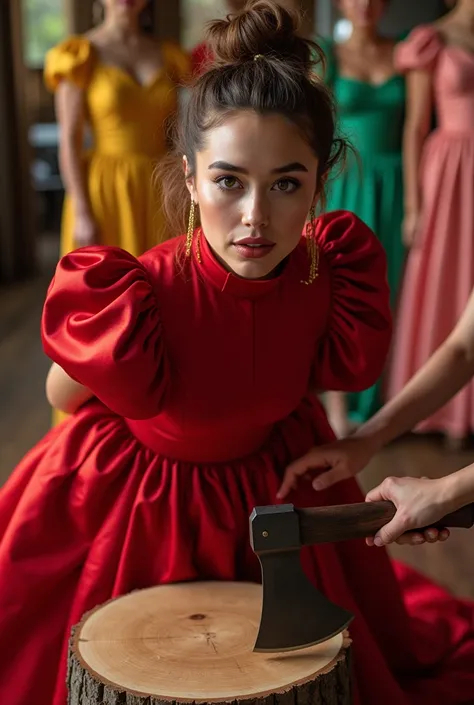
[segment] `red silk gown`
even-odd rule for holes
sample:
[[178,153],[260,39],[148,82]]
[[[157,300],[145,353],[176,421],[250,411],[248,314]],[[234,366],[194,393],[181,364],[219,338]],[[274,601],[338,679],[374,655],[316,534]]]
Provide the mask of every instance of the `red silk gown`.
[[[177,267],[176,254],[184,239],[168,241],[137,259],[119,248],[95,246],[72,252],[60,260],[45,303],[41,329],[46,353],[72,376],[93,391],[96,397],[39,442],[16,468],[0,494],[0,702],[9,705],[65,705],[66,644],[71,628],[88,610],[114,596],[156,584],[201,579],[260,581],[259,564],[249,545],[248,516],[254,506],[274,502],[284,466],[314,445],[334,439],[322,407],[308,389],[362,390],[380,376],[389,345],[391,330],[384,254],[374,235],[352,214],[339,212],[319,217],[316,236],[320,250],[319,277],[310,285],[303,284],[310,270],[304,237],[276,279],[250,282],[225,271],[215,259],[204,237],[200,238],[202,258]],[[438,587],[404,567],[393,566],[385,551],[366,547],[364,540],[306,548],[302,557],[310,579],[333,600],[356,614],[350,630],[354,641],[355,705],[460,705],[474,699],[474,606],[450,597]],[[364,501],[355,479],[316,494],[305,482],[289,499],[298,506]]]

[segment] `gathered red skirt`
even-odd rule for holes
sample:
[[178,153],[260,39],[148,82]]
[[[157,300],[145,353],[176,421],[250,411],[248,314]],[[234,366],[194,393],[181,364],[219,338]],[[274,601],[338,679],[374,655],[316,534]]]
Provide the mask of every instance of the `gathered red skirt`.
[[[249,544],[248,518],[253,506],[274,503],[282,470],[293,456],[314,442],[321,422],[309,403],[278,427],[262,450],[241,460],[205,466],[165,459],[136,439],[125,421],[94,400],[50,433],[24,458],[0,493],[0,702],[6,705],[65,705],[67,696],[65,683],[67,644],[72,626],[89,610],[115,596],[153,585],[188,580],[229,580],[260,581],[260,566]],[[350,629],[354,645],[354,705],[460,705],[474,701],[474,603],[458,600],[407,567],[392,563],[384,550],[366,547],[364,540],[304,548],[302,565],[313,582],[333,601],[356,614]],[[296,506],[364,501],[356,482],[351,479],[317,495],[305,483],[290,499]],[[330,439],[330,429],[319,429],[319,442]]]

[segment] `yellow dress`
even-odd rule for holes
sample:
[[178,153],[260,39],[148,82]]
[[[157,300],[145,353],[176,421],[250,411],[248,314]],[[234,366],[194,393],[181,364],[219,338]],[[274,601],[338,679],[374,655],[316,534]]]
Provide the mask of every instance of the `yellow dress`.
[[[46,57],[44,75],[46,86],[54,92],[62,80],[68,80],[84,90],[87,122],[90,127],[93,147],[84,153],[84,166],[92,210],[99,228],[99,244],[118,245],[136,257],[164,238],[165,229],[156,187],[153,184],[153,173],[157,162],[167,151],[166,131],[167,123],[177,110],[179,85],[184,84],[190,72],[190,60],[178,46],[170,42],[163,43],[161,47],[163,65],[150,82],[143,86],[124,70],[103,62],[92,43],[85,36],[72,36],[49,51]],[[73,230],[74,215],[70,198],[66,193],[63,211],[61,235],[61,256],[74,249]]]
[[[176,112],[178,104],[178,87],[186,81],[190,71],[190,61],[185,53],[175,44],[168,42],[161,45],[163,65],[150,82],[143,86],[124,70],[102,62],[93,44],[85,36],[72,36],[49,51],[45,61],[44,79],[48,89],[54,92],[62,80],[68,80],[83,89],[85,94],[86,119],[91,131],[92,148],[84,152],[83,161],[92,210],[99,229],[99,243],[119,246],[137,257],[166,237],[166,231],[157,190],[153,183],[153,173],[157,163],[167,150],[166,131],[168,121]],[[66,193],[63,207],[60,252],[61,256],[74,249],[74,213],[70,197]],[[53,426],[65,418],[66,414],[53,409]]]

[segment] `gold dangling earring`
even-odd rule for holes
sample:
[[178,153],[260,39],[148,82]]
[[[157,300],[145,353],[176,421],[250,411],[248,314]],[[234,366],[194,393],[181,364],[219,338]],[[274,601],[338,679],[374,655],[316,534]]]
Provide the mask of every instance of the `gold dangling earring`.
[[201,252],[200,247],[201,233],[201,229],[199,228],[197,232],[196,239],[196,249],[195,247],[196,258],[199,263],[201,263]]
[[300,282],[307,285],[312,284],[319,274],[318,270],[319,268],[319,249],[315,239],[315,230],[316,210],[314,205],[311,209],[310,214],[309,221],[306,226],[306,240],[308,255],[310,262],[310,270],[308,280],[303,280]]
[[[187,258],[191,255],[194,233],[195,229],[196,213],[196,205],[193,199],[191,199],[191,202],[186,240],[186,247],[185,252]],[[196,257],[199,263],[201,263],[200,242],[200,232],[198,232],[196,239]]]
[[189,213],[188,226],[186,240],[186,257],[189,257],[191,253],[194,233],[195,225],[195,204],[193,199],[191,199],[190,211]]

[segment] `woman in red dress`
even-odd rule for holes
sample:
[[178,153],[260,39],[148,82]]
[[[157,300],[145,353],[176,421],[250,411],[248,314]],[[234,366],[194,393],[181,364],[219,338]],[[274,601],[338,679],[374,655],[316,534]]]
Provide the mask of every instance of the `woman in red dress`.
[[[189,232],[156,247],[137,259],[117,247],[92,246],[74,251],[60,260],[46,299],[42,322],[43,347],[54,363],[48,382],[49,399],[72,416],[53,430],[21,461],[0,493],[0,702],[10,705],[64,705],[67,643],[71,628],[89,609],[115,596],[152,585],[188,580],[260,580],[260,568],[249,542],[248,518],[253,506],[274,503],[287,465],[315,445],[335,439],[314,389],[357,391],[373,384],[383,367],[392,334],[384,253],[374,234],[351,213],[337,212],[306,220],[323,194],[324,181],[342,149],[335,136],[332,100],[316,78],[312,61],[318,48],[296,35],[294,16],[268,0],[261,0],[235,19],[215,22],[209,36],[218,64],[199,79],[191,94],[182,130],[178,172],[166,174],[167,208],[174,215],[191,195]],[[354,704],[363,705],[461,705],[474,696],[474,609],[406,569],[394,567],[383,549],[375,552],[362,541],[307,547],[302,555],[308,576],[329,598],[356,614],[351,629],[354,645]],[[315,493],[308,482],[289,496],[296,506],[364,501],[355,480],[349,480],[326,492]],[[193,228],[196,209],[200,212],[201,228]]]

